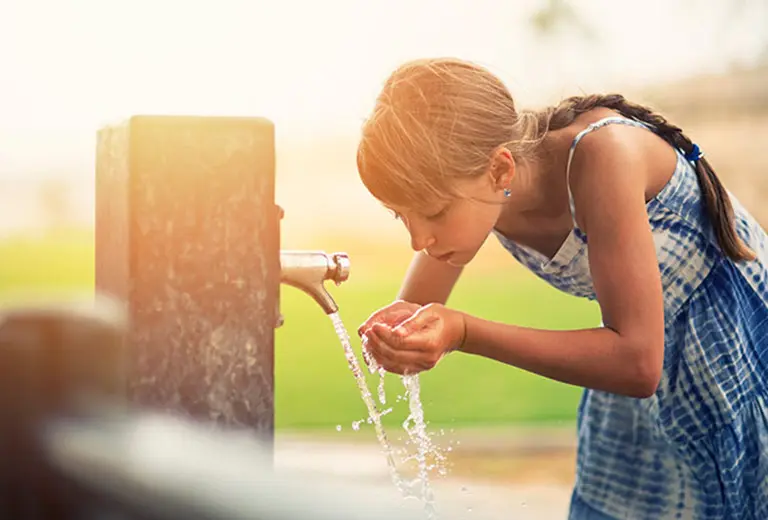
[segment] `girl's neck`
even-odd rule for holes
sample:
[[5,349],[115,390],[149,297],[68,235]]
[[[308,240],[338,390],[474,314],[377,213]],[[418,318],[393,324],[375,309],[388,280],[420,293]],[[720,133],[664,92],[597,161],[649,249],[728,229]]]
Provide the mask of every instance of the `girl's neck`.
[[549,133],[539,146],[538,153],[532,158],[517,165],[517,172],[512,187],[512,195],[508,201],[509,217],[522,216],[548,218],[556,218],[562,215],[564,210],[569,211],[568,200],[568,192],[566,182],[566,168],[570,143],[570,138],[560,131]]

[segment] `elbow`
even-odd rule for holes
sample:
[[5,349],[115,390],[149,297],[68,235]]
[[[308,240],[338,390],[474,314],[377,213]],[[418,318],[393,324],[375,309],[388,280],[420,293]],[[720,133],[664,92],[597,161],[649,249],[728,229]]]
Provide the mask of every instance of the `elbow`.
[[631,382],[628,394],[631,397],[643,399],[653,396],[656,392],[658,388],[662,377],[663,361],[663,340],[649,345],[647,341],[632,348],[635,353],[632,360],[631,371],[628,378]]
[[639,374],[629,394],[630,397],[642,399],[651,397],[657,392],[661,377],[660,370],[658,374],[650,373]]

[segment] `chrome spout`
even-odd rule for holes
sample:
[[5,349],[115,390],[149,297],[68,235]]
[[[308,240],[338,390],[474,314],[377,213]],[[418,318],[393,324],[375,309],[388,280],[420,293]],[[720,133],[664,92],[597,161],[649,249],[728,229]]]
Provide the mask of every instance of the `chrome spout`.
[[326,314],[332,314],[338,311],[338,306],[325,288],[324,282],[330,280],[339,285],[349,278],[350,262],[347,253],[336,253],[328,254],[322,251],[300,251],[282,250],[280,254],[281,272],[281,282],[299,289],[311,296],[323,309]]

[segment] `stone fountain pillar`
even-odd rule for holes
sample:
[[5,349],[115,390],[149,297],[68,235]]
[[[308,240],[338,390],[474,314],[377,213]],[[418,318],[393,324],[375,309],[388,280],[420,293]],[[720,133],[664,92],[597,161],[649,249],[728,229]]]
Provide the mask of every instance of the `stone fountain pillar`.
[[280,276],[279,224],[280,210],[275,204],[275,161],[274,128],[270,121],[258,118],[139,116],[121,124],[101,129],[98,134],[96,176],[96,291],[116,298],[125,304],[130,322],[127,340],[128,364],[128,397],[132,403],[227,426],[250,428],[269,441],[274,429],[274,329],[277,325]]

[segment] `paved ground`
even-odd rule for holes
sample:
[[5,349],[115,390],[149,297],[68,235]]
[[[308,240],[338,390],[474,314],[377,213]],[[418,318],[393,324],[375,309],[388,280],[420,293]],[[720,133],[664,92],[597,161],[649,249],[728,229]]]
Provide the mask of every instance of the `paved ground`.
[[[450,465],[447,476],[432,475],[431,480],[434,490],[439,518],[464,518],[481,520],[510,519],[561,519],[566,517],[572,481],[574,449],[571,435],[565,430],[549,432],[495,433],[463,434],[459,444],[448,455]],[[309,475],[342,478],[386,496],[391,496],[393,503],[401,502],[404,509],[418,510],[423,507],[420,501],[412,499],[403,501],[391,482],[385,459],[377,444],[369,439],[356,439],[281,435],[276,440],[275,463],[279,470],[299,471]]]

